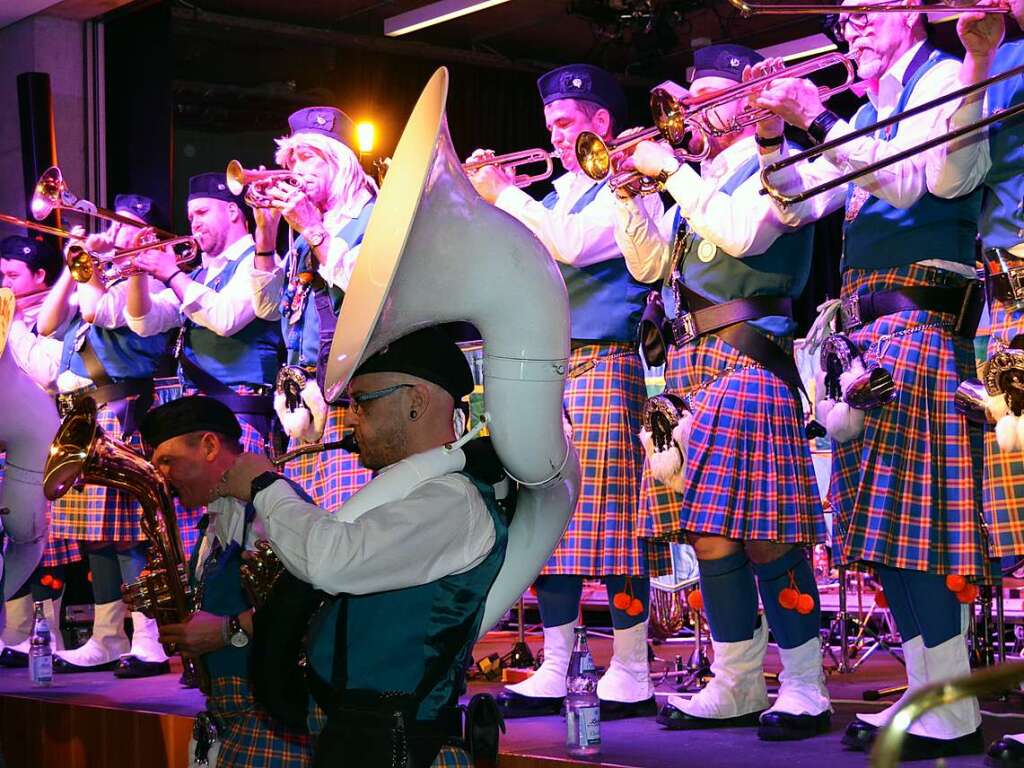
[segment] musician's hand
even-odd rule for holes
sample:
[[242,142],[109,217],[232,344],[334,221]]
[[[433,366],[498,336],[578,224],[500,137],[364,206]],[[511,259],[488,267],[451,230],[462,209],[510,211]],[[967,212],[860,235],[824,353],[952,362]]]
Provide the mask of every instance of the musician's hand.
[[82,246],[91,253],[98,254],[103,254],[114,250],[114,228],[112,227],[105,232],[92,234],[87,234],[85,228],[78,224],[72,228],[71,233],[74,237],[68,240],[68,246],[73,244]]
[[245,452],[238,456],[235,462],[212,490],[212,498],[232,497],[244,502],[251,501],[251,484],[256,477],[265,472],[276,470],[273,465],[265,455]]
[[308,229],[315,229],[323,226],[323,217],[320,211],[313,203],[302,189],[282,181],[267,187],[267,196],[271,199],[273,208],[278,210],[291,227],[301,234]]
[[753,98],[752,104],[757,107],[762,107],[770,110],[788,123],[805,131],[812,121],[825,110],[817,86],[808,80],[800,78],[780,78],[771,82],[757,95]]
[[[1002,42],[1005,34],[1005,18],[1003,14],[983,13],[965,13],[960,16],[957,25],[957,32],[968,56],[978,59],[989,60],[995,55],[996,50]],[[982,0],[981,5],[997,6],[1001,3],[990,0]]]
[[[165,283],[180,269],[175,252],[171,246],[158,247],[138,253],[132,258],[132,262],[135,267]],[[156,239],[155,232],[150,228],[141,229],[135,237],[132,247],[141,246]]]
[[676,158],[672,148],[663,142],[643,141],[636,145],[630,157],[624,159],[616,170],[621,171],[635,170],[644,176],[657,177],[663,172],[672,172],[679,167],[680,161]]
[[224,635],[229,619],[224,616],[219,616],[203,611],[196,611],[186,622],[159,626],[159,638],[161,643],[173,645],[176,651],[188,656],[197,656],[215,651],[225,647]]
[[[745,66],[741,79],[746,82],[778,72],[784,69],[784,63],[780,57],[773,57],[754,64]],[[757,135],[765,139],[777,138],[783,134],[784,128],[784,122],[781,117],[776,116],[771,118],[759,121],[757,125]],[[746,105],[751,108],[756,108],[754,101],[757,94],[764,90],[764,86],[751,93]]]
[[[514,178],[511,173],[495,165],[491,165],[467,172],[468,177],[476,190],[486,201],[493,204],[505,190],[513,185]],[[493,158],[496,154],[491,150],[478,149],[467,159],[467,163]]]

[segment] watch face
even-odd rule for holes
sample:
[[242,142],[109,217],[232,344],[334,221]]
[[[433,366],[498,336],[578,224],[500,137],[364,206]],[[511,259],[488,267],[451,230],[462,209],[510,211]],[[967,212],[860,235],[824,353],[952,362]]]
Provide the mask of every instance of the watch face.
[[239,630],[231,636],[231,645],[237,648],[243,648],[248,644],[249,640],[248,636],[243,631]]

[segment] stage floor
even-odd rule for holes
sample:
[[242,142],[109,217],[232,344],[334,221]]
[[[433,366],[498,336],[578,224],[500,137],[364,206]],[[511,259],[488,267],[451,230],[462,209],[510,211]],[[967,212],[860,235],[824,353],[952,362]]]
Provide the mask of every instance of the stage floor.
[[[27,670],[0,670],[0,738],[8,768],[99,768],[137,766],[182,768],[192,714],[203,706],[199,693],[178,687],[176,669],[172,674],[143,680],[117,680],[109,673],[57,676],[51,689],[33,689],[28,685]],[[662,730],[651,718],[602,723],[602,753],[599,760],[569,759],[564,747],[564,724],[560,717],[546,717],[508,721],[508,733],[501,739],[502,765],[506,768],[537,768],[544,766],[601,765],[635,768],[663,768],[693,765],[709,768],[756,765],[761,766],[860,768],[868,762],[863,754],[844,750],[839,741],[844,728],[856,711],[875,711],[885,704],[861,702],[861,691],[901,683],[903,670],[892,657],[877,653],[853,674],[831,676],[828,683],[837,708],[830,734],[797,743],[761,743],[751,728],[682,733]],[[1024,732],[1024,709],[1018,696],[1008,701],[983,701],[985,737],[990,740],[1004,733]],[[506,633],[493,633],[478,644],[474,657],[507,650],[513,637]],[[598,664],[607,664],[611,642],[596,637],[592,644]],[[670,661],[676,653],[688,654],[689,644],[659,645],[658,655]],[[949,766],[966,768],[984,765],[982,756],[946,761]],[[499,684],[471,682],[468,694],[501,688]],[[666,682],[658,690],[659,703],[674,691]],[[777,670],[777,655],[770,651],[768,670]],[[530,638],[531,647],[539,648],[540,638]]]

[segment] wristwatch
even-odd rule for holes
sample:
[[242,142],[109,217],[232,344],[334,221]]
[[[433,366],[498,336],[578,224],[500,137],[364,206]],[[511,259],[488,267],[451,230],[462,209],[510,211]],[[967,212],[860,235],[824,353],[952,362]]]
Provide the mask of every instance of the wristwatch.
[[305,241],[313,248],[319,248],[327,238],[328,234],[324,228],[320,227],[313,230],[312,232],[308,231],[304,233]]
[[237,615],[229,616],[228,633],[230,645],[236,648],[243,648],[248,645],[250,639],[248,635],[242,627]]
[[250,500],[253,500],[258,493],[271,485],[278,480],[284,478],[281,474],[271,471],[266,471],[255,477],[252,481],[250,487]]

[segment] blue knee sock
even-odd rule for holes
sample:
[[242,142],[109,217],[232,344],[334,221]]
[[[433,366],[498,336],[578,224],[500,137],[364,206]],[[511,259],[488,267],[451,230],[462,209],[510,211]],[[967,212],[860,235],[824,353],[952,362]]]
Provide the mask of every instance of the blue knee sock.
[[125,584],[130,584],[137,580],[142,571],[146,568],[147,564],[146,553],[148,546],[147,544],[138,544],[128,549],[118,551],[117,556],[122,582]]
[[542,622],[545,628],[560,626],[573,622],[578,617],[583,581],[581,576],[552,575],[538,577],[535,584]]
[[701,590],[705,611],[713,640],[721,642],[738,642],[752,639],[758,623],[757,606],[757,591],[753,574],[746,553],[742,551],[722,558],[706,560],[698,559]]
[[901,570],[900,574],[910,597],[910,604],[918,623],[924,644],[926,648],[934,648],[960,634],[961,628],[962,605],[954,593],[946,587],[945,576],[910,570]]
[[873,564],[876,574],[883,589],[886,601],[903,643],[921,635],[921,628],[911,602],[911,597],[903,578],[905,571],[878,564]]
[[113,546],[108,546],[101,549],[93,550],[88,553],[89,564],[92,575],[92,587],[95,604],[105,604],[121,599],[121,588],[122,578],[116,550]]
[[[796,545],[784,555],[767,563],[752,563],[754,572],[757,576],[758,587],[768,624],[779,647],[783,649],[792,649],[802,645],[818,635],[820,627],[820,599],[812,570],[802,547]],[[798,592],[812,596],[815,606],[809,614],[802,614],[795,610],[784,608],[778,601],[779,594],[790,585],[790,572],[792,572]]]
[[[609,609],[614,629],[622,630],[631,628],[647,620],[649,613],[650,591],[650,583],[648,577],[630,577],[631,590],[626,589],[626,576],[608,576],[603,579],[607,592]],[[642,612],[635,616],[631,616],[623,610],[616,608],[613,603],[614,596],[622,592],[631,592],[633,597],[641,602],[643,606]]]

